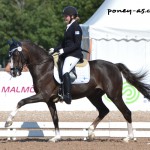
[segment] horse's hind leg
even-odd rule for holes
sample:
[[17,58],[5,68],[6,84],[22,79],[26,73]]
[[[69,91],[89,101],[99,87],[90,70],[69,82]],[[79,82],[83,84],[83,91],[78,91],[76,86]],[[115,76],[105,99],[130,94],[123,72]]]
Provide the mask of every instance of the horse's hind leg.
[[90,101],[97,109],[99,113],[99,114],[98,116],[90,126],[88,130],[88,134],[89,140],[93,140],[94,136],[95,138],[94,131],[100,121],[109,113],[109,109],[107,108],[103,102],[101,97],[102,97],[103,94],[97,89],[93,94],[87,97]]
[[122,94],[121,96],[117,96],[119,97],[115,99],[113,98],[111,99],[112,101],[117,107],[123,115],[127,122],[128,132],[128,137],[127,137],[123,139],[126,143],[127,142],[130,140],[134,140],[134,137],[132,123],[132,116],[131,118],[132,114],[131,112],[125,104],[122,98]]

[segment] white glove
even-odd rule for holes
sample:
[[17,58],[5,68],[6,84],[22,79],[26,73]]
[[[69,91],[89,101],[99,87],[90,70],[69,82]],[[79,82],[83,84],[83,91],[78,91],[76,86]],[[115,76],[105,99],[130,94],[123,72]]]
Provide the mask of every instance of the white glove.
[[65,52],[64,51],[63,49],[59,49],[58,53],[59,51],[59,55],[61,55]]
[[54,52],[54,48],[50,48],[48,53],[51,54]]

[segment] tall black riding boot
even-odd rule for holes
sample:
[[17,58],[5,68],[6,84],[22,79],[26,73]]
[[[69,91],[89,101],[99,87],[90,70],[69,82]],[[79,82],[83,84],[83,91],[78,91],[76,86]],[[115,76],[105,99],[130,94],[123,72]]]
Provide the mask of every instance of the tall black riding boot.
[[65,73],[63,76],[63,80],[64,90],[64,100],[67,104],[71,104],[71,98],[72,100],[71,95],[71,82],[70,78],[69,73]]

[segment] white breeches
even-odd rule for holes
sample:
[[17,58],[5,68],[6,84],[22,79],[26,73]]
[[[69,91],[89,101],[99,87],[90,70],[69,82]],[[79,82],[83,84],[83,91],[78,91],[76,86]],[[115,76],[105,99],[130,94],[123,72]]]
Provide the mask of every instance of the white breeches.
[[77,63],[79,60],[80,59],[75,57],[69,56],[65,58],[62,72],[64,76],[65,73],[69,73]]

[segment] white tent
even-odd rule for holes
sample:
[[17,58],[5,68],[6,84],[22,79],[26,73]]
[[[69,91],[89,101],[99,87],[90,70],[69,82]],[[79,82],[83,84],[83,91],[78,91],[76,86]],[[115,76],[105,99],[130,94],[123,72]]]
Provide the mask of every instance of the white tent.
[[[98,10],[85,23],[81,25],[83,30],[83,39],[89,38],[90,42],[89,48],[91,52],[90,58],[91,60],[98,59],[102,59],[110,61],[114,63],[119,63],[117,62],[123,63],[128,66],[130,70],[136,71],[142,68],[150,70],[150,13],[150,0],[105,0]],[[84,49],[84,42],[87,40],[83,40],[83,47]]]

